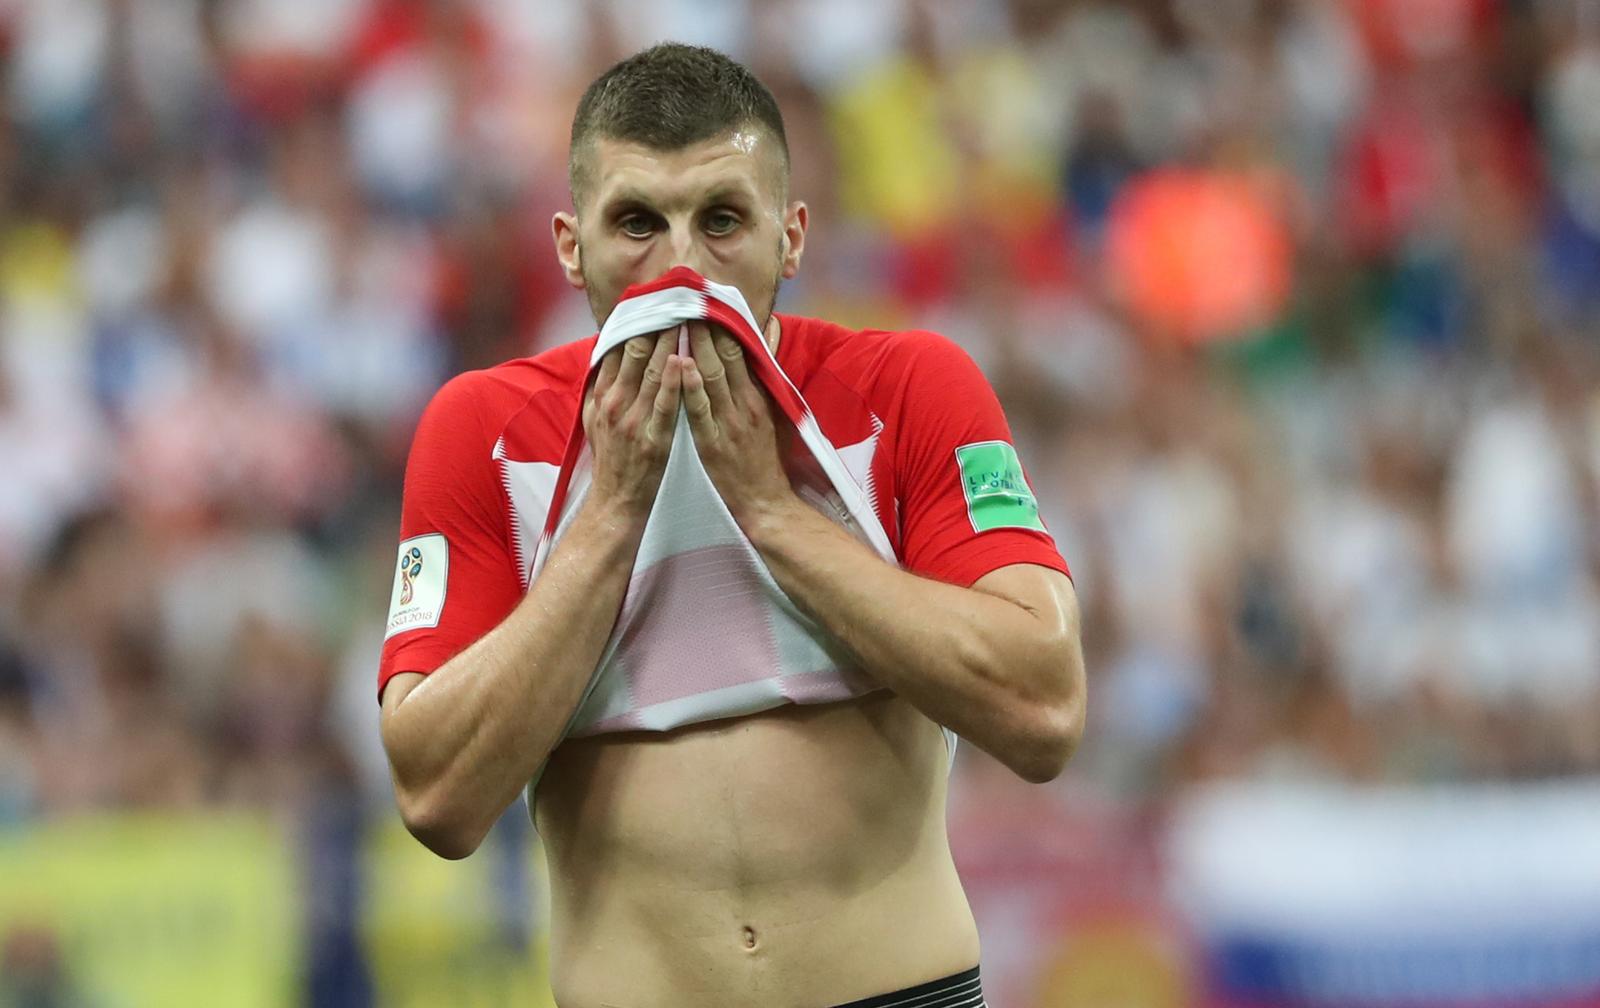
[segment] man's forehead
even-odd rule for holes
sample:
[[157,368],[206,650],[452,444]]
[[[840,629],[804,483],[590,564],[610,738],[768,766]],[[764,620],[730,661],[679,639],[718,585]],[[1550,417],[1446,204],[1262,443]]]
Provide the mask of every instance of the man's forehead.
[[709,193],[743,189],[755,197],[775,188],[782,192],[783,170],[782,154],[776,143],[759,129],[745,127],[676,149],[661,150],[633,141],[596,136],[588,153],[589,190],[599,204],[625,194],[634,198],[646,196],[666,201],[687,200]]

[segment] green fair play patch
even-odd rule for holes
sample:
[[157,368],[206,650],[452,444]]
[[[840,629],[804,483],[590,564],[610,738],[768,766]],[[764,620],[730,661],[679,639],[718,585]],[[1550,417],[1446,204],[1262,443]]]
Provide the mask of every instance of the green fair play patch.
[[1014,447],[1005,441],[987,441],[960,446],[956,450],[969,516],[975,530],[979,532],[1000,528],[1024,528],[1045,531],[1039,518],[1037,502],[1026,480]]

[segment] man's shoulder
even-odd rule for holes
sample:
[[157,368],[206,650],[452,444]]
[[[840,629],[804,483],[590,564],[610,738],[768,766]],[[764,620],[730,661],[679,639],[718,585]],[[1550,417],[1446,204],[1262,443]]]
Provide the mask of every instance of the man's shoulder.
[[830,369],[893,365],[910,362],[922,354],[943,354],[950,349],[958,349],[955,344],[934,331],[911,327],[904,330],[883,330],[879,328],[857,328],[808,315],[791,315],[778,313],[784,334],[794,336],[798,352],[812,366],[826,366]]
[[793,362],[781,361],[787,370],[809,376],[825,372],[864,393],[901,391],[919,375],[937,375],[955,366],[964,370],[975,366],[961,346],[937,332],[922,328],[888,329],[873,328],[857,329],[819,318],[779,314],[784,333],[795,335]]

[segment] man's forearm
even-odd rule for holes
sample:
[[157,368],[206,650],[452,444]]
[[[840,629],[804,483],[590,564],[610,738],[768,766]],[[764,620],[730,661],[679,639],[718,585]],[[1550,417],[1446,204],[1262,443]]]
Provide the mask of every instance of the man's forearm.
[[1082,729],[1081,658],[1075,628],[1056,626],[1008,599],[916,576],[887,563],[837,525],[799,500],[753,519],[746,531],[781,587],[803,609],[844,644],[868,674],[912,703],[930,718],[949,727],[1029,780],[1051,779],[1059,771]]
[[441,666],[406,695],[385,725],[384,738],[401,807],[409,825],[434,851],[451,858],[469,854],[553,750],[593,674],[620,609],[641,531],[607,515],[591,494],[522,602],[493,630]]

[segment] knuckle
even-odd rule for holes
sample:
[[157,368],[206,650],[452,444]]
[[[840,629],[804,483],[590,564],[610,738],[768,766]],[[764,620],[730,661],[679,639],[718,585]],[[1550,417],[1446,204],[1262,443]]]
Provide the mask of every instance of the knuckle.
[[659,384],[663,377],[661,369],[653,366],[647,368],[644,373],[644,381],[650,384]]
[[653,342],[647,337],[635,337],[628,340],[625,344],[625,351],[628,356],[636,360],[647,358],[654,347]]

